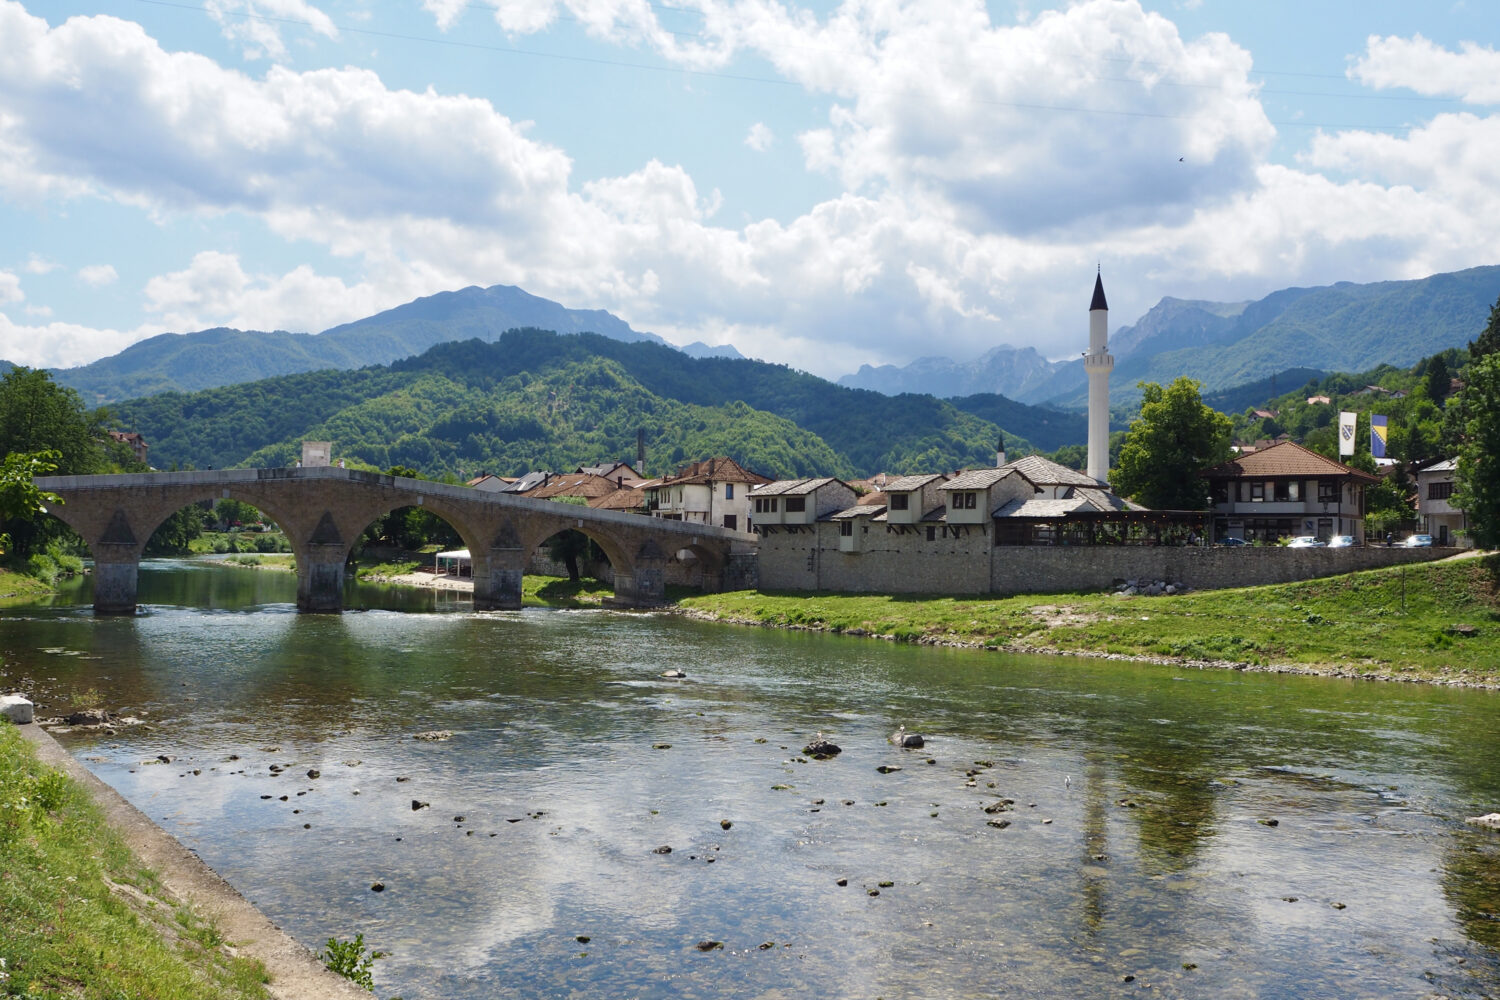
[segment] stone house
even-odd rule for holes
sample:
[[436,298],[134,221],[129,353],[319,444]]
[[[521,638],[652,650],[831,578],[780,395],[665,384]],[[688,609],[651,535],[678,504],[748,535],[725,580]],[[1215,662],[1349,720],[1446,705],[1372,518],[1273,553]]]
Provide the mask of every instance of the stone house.
[[745,469],[729,457],[714,457],[682,467],[675,474],[642,483],[639,488],[646,491],[646,509],[652,516],[709,524],[736,530],[749,531],[752,522],[750,492],[753,488],[769,482],[768,478]]
[[1363,543],[1366,487],[1379,481],[1378,477],[1329,459],[1293,442],[1285,441],[1238,457],[1202,473],[1209,483],[1212,508],[1212,537],[1216,540],[1228,537],[1267,542],[1293,536],[1310,535],[1326,540],[1335,535],[1349,535]]

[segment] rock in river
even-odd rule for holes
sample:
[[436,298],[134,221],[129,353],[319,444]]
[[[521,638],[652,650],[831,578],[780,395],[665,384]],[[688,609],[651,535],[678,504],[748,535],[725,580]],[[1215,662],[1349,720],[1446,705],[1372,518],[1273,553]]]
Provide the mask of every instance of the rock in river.
[[1468,818],[1466,822],[1470,824],[1495,830],[1500,830],[1500,811],[1482,816]]
[[820,736],[805,746],[802,752],[812,758],[818,760],[828,759],[842,752],[841,747]]

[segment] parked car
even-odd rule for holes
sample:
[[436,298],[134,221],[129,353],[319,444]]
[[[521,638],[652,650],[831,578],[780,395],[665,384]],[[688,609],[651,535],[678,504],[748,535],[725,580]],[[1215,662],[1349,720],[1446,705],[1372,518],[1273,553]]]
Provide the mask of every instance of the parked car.
[[1248,544],[1245,539],[1239,537],[1228,536],[1218,539],[1216,545],[1232,547],[1243,546]]
[[1353,536],[1349,535],[1335,535],[1327,542],[1327,547],[1334,548],[1353,547],[1358,544]]
[[1292,548],[1325,547],[1326,543],[1318,539],[1314,536],[1294,536],[1288,540],[1285,547]]
[[1429,547],[1433,546],[1433,537],[1429,534],[1413,534],[1405,539],[1402,544],[1406,547]]

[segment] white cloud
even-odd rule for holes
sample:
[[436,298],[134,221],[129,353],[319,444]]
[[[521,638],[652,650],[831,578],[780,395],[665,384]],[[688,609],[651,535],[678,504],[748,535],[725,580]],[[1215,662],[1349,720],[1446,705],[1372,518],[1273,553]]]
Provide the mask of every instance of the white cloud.
[[23,301],[25,297],[20,286],[20,279],[14,273],[6,271],[0,271],[0,304],[13,303]]
[[104,264],[100,265],[91,265],[80,268],[77,274],[78,279],[91,287],[102,287],[118,280],[118,273],[112,265]]
[[326,13],[303,0],[207,0],[207,9],[219,24],[225,37],[240,43],[247,59],[267,58],[278,60],[286,58],[287,50],[281,32],[289,28],[294,32],[303,27],[327,38],[338,38],[338,30]]
[[54,314],[52,308],[47,306],[41,305],[29,304],[24,307],[24,312],[28,315],[43,318],[49,318]]
[[422,8],[432,14],[439,28],[446,32],[457,20],[466,6],[466,0],[422,0]]
[[762,122],[756,122],[749,129],[744,141],[745,145],[758,152],[765,152],[773,145],[775,137],[773,131]]
[[1481,46],[1471,41],[1461,42],[1457,52],[1446,49],[1416,33],[1412,38],[1369,36],[1366,52],[1347,72],[1350,78],[1375,88],[1406,88],[1423,95],[1455,97],[1472,104],[1500,104],[1500,52],[1492,46]]
[[160,316],[164,328],[184,333],[210,326],[301,332],[314,332],[370,314],[419,294],[398,290],[378,290],[368,284],[347,285],[338,278],[318,275],[304,265],[278,276],[245,273],[237,256],[213,250],[197,253],[188,268],[152,278],[144,288],[148,310]]
[[[1493,237],[1483,221],[1500,215],[1496,121],[1472,115],[1442,115],[1403,138],[1351,131],[1317,136],[1297,169],[1266,164],[1273,133],[1250,82],[1250,56],[1221,34],[1185,41],[1170,22],[1129,0],[1094,0],[998,26],[978,3],[847,3],[825,17],[759,0],[702,6],[703,29],[691,47],[656,24],[651,6],[624,2],[505,2],[498,13],[518,32],[567,14],[612,40],[652,46],[684,66],[746,51],[769,59],[784,75],[832,102],[826,125],[797,136],[806,166],[842,181],[845,190],[785,221],[761,220],[736,228],[714,223],[721,200],[681,166],[652,159],[622,175],[576,182],[570,158],[480,98],[390,89],[375,73],[355,68],[240,74],[195,54],[165,51],[136,24],[104,16],[74,18],[55,28],[0,0],[0,195],[21,201],[108,198],[160,217],[245,213],[293,246],[303,241],[342,259],[348,280],[210,249],[144,285],[150,332],[219,326],[315,331],[445,289],[507,282],[575,307],[612,309],[635,325],[684,341],[699,339],[831,375],[933,351],[969,358],[1000,342],[1035,345],[1051,357],[1069,353],[1086,332],[1083,311],[1099,258],[1118,322],[1128,322],[1165,294],[1236,300],[1294,283],[1412,276],[1493,259]],[[149,329],[93,331],[58,323],[22,329],[32,350],[56,329],[59,353],[118,350]]]
[[46,274],[60,267],[58,263],[41,257],[35,253],[31,253],[23,269],[29,274],[40,275]]
[[92,328],[78,324],[55,322],[38,325],[19,325],[0,312],[0,356],[14,363],[34,367],[69,367],[79,365],[117,352],[130,344],[163,331],[154,326],[143,326],[131,331]]

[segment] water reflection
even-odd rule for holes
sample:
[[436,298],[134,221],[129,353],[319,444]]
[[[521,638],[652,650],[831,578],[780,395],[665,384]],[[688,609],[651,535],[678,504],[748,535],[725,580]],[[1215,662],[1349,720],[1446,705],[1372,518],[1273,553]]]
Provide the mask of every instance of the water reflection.
[[[381,994],[409,997],[578,996],[1068,996],[1134,994],[1293,997],[1323,995],[1493,994],[1500,879],[1495,837],[1460,824],[1497,786],[1496,698],[1486,694],[901,647],[829,637],[718,628],[663,616],[549,612],[410,614],[383,609],[379,593],[356,595],[369,612],[299,617],[266,572],[179,568],[142,573],[148,614],[104,620],[71,610],[14,609],[2,619],[7,675],[97,688],[109,703],[145,712],[154,729],[70,738],[77,753],[307,944],[357,931],[394,957],[376,966]],[[846,749],[830,762],[801,760],[800,746],[821,730]],[[924,751],[901,752],[884,739],[899,723],[932,735]],[[452,730],[443,743],[412,739],[423,730]]]

